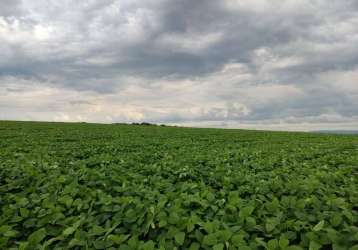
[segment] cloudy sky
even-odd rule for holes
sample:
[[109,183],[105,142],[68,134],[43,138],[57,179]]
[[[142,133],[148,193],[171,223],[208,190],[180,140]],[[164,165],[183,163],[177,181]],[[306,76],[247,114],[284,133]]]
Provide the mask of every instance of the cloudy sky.
[[194,0],[61,0],[0,0],[0,119],[25,120],[111,122],[153,122],[191,126],[299,130],[328,129],[358,129],[358,0],[352,0]]

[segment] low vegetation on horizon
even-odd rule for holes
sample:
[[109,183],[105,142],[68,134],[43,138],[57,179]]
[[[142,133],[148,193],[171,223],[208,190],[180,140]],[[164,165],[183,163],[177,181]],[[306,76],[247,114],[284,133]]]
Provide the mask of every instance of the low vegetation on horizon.
[[238,130],[185,128],[162,126],[138,126],[119,124],[56,123],[0,121],[0,249],[119,249],[124,250],[185,249],[244,250],[257,249],[280,250],[321,249],[358,250],[358,136]]

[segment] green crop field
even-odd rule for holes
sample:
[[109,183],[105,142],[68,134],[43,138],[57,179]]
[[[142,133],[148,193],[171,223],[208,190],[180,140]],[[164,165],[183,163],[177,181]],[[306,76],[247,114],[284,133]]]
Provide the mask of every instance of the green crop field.
[[4,122],[0,123],[0,249],[141,249],[145,250],[164,249],[237,249],[241,250],[256,249],[298,249],[358,249],[358,136],[214,129],[203,129],[134,125],[108,125],[77,123]]

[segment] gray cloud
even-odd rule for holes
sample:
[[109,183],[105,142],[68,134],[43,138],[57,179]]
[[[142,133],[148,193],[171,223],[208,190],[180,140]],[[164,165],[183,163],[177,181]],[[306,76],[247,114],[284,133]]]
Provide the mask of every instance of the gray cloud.
[[6,17],[22,15],[20,14],[22,13],[20,4],[21,0],[3,0],[1,3],[0,16]]
[[1,1],[0,6],[0,49],[2,53],[0,60],[0,119],[24,119],[51,120],[83,120],[105,122],[128,121],[146,121],[215,126],[239,126],[247,123],[249,127],[282,123],[297,129],[307,129],[301,123],[317,124],[319,128],[325,124],[356,124],[358,113],[358,48],[358,6],[355,0],[280,1],[276,0],[172,1],[166,0],[130,1],[126,0],[56,1],[35,0],[31,1]]

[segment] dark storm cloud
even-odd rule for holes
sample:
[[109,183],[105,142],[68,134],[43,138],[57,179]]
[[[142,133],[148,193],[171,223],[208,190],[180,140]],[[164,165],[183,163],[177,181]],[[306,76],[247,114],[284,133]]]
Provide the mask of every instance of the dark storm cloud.
[[[358,90],[355,79],[358,75],[358,5],[356,0],[341,1],[255,0],[194,1],[190,0],[171,1],[167,0],[149,1],[130,0],[78,1],[67,0],[59,2],[54,0],[14,1],[0,1],[0,49],[2,53],[0,60],[0,87],[5,86],[3,95],[11,95],[24,86],[33,84],[34,88],[47,88],[84,93],[90,92],[102,101],[103,107],[96,104],[97,109],[91,108],[91,112],[102,112],[117,105],[123,107],[124,99],[129,106],[112,119],[137,119],[156,121],[193,122],[222,121],[254,121],[293,118],[301,119],[326,114],[334,114],[349,118],[357,116],[358,104],[355,100]],[[94,106],[78,104],[92,103],[93,100],[68,100],[72,106]],[[101,121],[105,119],[96,113],[92,119]],[[31,90],[33,95],[45,95],[39,90]],[[178,106],[169,110],[167,106],[172,102]],[[64,109],[58,117],[69,117]],[[172,85],[177,86],[175,91],[167,91]],[[230,69],[231,65],[240,65],[240,68]],[[46,95],[54,95],[49,89]],[[313,122],[311,118],[306,122]]]

